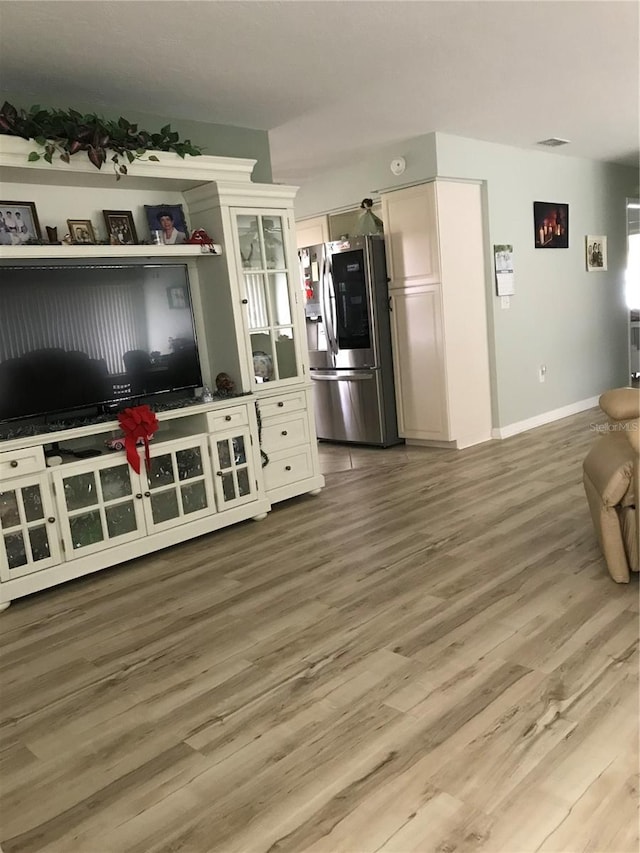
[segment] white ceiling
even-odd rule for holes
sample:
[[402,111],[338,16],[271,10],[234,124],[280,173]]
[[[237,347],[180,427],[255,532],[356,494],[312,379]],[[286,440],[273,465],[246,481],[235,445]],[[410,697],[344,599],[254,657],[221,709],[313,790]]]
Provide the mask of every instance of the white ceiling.
[[269,130],[275,180],[300,184],[330,167],[356,160],[369,148],[436,131],[529,148],[551,135],[571,139],[571,144],[553,151],[569,155],[639,165],[639,4],[634,0],[321,0],[108,0],[1,1],[0,6],[0,70],[6,91],[39,92],[42,103],[63,108],[87,100],[99,111],[135,109],[169,116]]

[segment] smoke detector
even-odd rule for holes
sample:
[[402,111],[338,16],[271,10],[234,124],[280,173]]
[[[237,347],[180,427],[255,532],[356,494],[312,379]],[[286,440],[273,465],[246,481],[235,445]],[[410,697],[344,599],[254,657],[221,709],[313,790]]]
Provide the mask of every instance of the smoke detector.
[[551,147],[557,147],[565,145],[570,143],[570,140],[554,137],[552,137],[547,139],[539,141],[535,144]]

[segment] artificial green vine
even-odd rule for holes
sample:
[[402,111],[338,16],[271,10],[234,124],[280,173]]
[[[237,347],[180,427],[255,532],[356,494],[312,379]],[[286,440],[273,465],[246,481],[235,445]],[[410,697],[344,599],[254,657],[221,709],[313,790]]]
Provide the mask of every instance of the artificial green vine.
[[159,158],[153,154],[146,156],[149,151],[175,152],[183,159],[186,155],[197,156],[202,154],[202,149],[187,140],[180,141],[179,134],[166,125],[157,134],[146,131],[122,117],[115,121],[106,119],[94,113],[83,114],[75,110],[45,109],[37,104],[26,111],[5,102],[0,110],[0,133],[15,136],[34,141],[41,149],[29,152],[28,161],[32,162],[42,159],[50,163],[57,154],[63,162],[69,163],[72,156],[81,151],[85,151],[91,163],[98,169],[110,158],[118,180],[128,172],[126,165],[144,157],[148,160],[157,162]]

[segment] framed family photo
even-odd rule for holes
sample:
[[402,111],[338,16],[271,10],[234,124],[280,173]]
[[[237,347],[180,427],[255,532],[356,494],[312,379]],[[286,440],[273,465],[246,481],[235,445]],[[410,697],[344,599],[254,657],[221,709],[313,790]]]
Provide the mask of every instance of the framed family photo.
[[121,245],[137,245],[138,239],[132,213],[133,211],[103,210],[103,214],[108,235],[111,243]]
[[14,245],[42,239],[40,226],[34,202],[26,201],[8,201],[0,200],[0,245]]
[[164,204],[160,205],[145,205],[145,212],[150,232],[153,236],[154,232],[158,232],[159,242],[168,245],[184,243],[188,237],[188,229],[182,205],[178,204]]
[[588,272],[607,271],[607,236],[591,236],[587,235],[585,238],[586,260],[586,268]]
[[67,222],[71,238],[74,244],[96,244],[96,239],[92,224],[90,220],[76,220],[68,219]]

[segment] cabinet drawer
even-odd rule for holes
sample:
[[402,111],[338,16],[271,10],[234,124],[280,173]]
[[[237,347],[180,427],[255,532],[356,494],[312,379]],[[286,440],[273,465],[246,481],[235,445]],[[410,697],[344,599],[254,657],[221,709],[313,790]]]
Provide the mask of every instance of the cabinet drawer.
[[268,455],[272,452],[294,447],[309,442],[306,412],[293,417],[280,419],[271,419],[263,426],[262,435],[263,448]]
[[248,414],[246,406],[238,406],[215,412],[208,412],[207,417],[208,427],[210,432],[219,432],[224,430],[233,429],[239,426],[248,424]]
[[42,447],[35,447],[0,453],[0,479],[14,478],[22,475],[44,470],[46,466]]
[[263,421],[273,416],[306,409],[306,398],[303,391],[288,393],[260,400],[259,405],[260,413]]
[[302,480],[312,475],[312,468],[310,447],[298,448],[295,452],[282,451],[271,454],[269,463],[263,470],[265,485],[267,491]]

